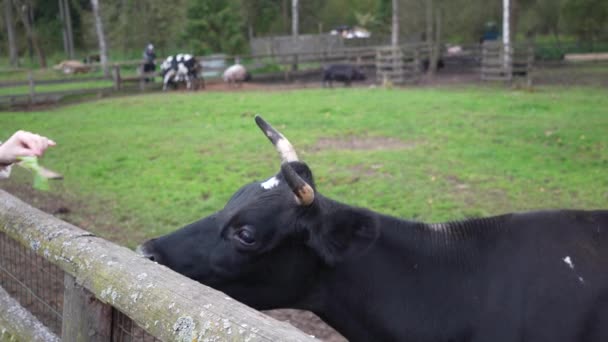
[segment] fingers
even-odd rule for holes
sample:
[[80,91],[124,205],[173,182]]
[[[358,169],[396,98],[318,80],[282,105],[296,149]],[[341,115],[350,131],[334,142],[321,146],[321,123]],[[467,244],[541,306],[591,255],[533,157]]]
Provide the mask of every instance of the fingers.
[[55,146],[57,144],[52,140],[43,136],[29,132],[20,130],[15,133],[4,143],[0,145],[0,164],[5,165],[11,164],[18,160],[19,157],[31,156],[35,156],[39,157],[43,155],[46,149],[51,146]]
[[31,150],[31,153],[26,154],[29,155],[42,156],[46,149],[50,146],[55,146],[56,144],[54,141],[46,137],[40,135],[25,131],[20,131],[16,133],[18,141],[22,148]]

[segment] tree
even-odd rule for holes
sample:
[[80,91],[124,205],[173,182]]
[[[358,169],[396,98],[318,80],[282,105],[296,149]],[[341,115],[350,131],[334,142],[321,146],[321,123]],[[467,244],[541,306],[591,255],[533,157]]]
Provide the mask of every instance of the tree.
[[284,33],[284,28],[282,20],[282,0],[241,0],[241,7],[243,11],[243,17],[245,17],[249,34],[249,38],[259,35],[278,33]]
[[69,4],[68,0],[59,0],[58,7],[59,5],[59,10],[60,18],[62,25],[64,48],[64,50],[69,59],[74,59],[74,46],[72,25],[71,18],[71,13]]
[[608,2],[604,0],[566,0],[564,4],[563,11],[565,22],[570,31],[578,36],[579,39],[591,43],[604,35],[608,34]]
[[298,0],[292,0],[292,36],[295,38],[293,39],[297,38],[299,31],[299,23],[298,18],[299,20],[298,9]]
[[40,45],[36,29],[31,19],[32,5],[29,1],[17,0],[13,0],[13,3],[16,8],[16,10],[19,14],[22,23],[25,29],[27,37],[31,41],[33,49],[34,49],[38,58],[38,61],[41,68],[46,68],[47,66],[46,57],[44,51]]
[[4,0],[3,2],[4,6],[3,11],[5,16],[4,19],[6,25],[7,31],[9,59],[11,66],[15,67],[19,66],[18,52],[17,49],[15,31],[15,25],[13,19],[13,15],[12,0]]
[[426,0],[426,29],[425,33],[427,45],[430,50],[429,57],[429,62],[427,72],[428,78],[433,78],[437,70],[437,66],[441,52],[442,33],[443,11],[443,2],[439,0]]
[[103,25],[99,9],[99,4],[98,0],[91,0],[91,5],[95,23],[95,27],[98,39],[99,48],[100,52],[100,62],[102,66],[104,74],[107,78],[109,76],[107,48]]
[[187,10],[187,20],[185,30],[182,37],[186,44],[190,46],[191,51],[196,54],[206,54],[216,52],[235,54],[242,52],[245,47],[245,41],[243,33],[243,22],[238,9],[234,1],[198,0],[192,0]]
[[392,20],[391,39],[391,43],[394,47],[398,46],[399,42],[399,0],[392,0]]

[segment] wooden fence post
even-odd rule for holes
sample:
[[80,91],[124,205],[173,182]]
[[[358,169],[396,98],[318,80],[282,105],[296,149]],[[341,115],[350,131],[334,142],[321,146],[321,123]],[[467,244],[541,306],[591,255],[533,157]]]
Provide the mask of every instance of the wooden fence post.
[[35,99],[35,85],[32,71],[30,69],[28,72],[29,96],[30,94],[30,104],[32,104],[33,106]]
[[292,64],[292,68],[291,66],[292,71],[297,71],[298,69],[298,63],[299,57],[297,53],[294,53],[293,55]]
[[114,90],[120,90],[121,88],[120,68],[120,66],[118,65],[114,65],[112,71],[112,76],[114,83]]
[[145,72],[143,72],[143,66],[144,65],[140,66],[142,72],[139,77],[139,87],[142,92],[145,90],[145,85],[147,77]]
[[531,44],[528,47],[528,52],[526,69],[526,84],[528,88],[531,88],[533,84],[532,72],[533,70],[533,65],[535,57],[535,51],[534,46],[535,45]]
[[67,342],[107,342],[111,340],[112,326],[112,306],[105,304],[100,301],[91,293],[77,283],[74,277],[66,273],[64,279],[64,298],[62,328],[62,341]]

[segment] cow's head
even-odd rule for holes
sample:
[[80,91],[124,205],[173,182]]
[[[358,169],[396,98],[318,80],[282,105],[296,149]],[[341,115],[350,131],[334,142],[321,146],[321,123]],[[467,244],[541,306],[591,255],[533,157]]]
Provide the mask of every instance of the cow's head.
[[276,147],[282,158],[281,170],[267,181],[250,183],[238,190],[221,210],[213,214],[165,236],[150,240],[137,248],[141,254],[180,273],[224,292],[238,300],[259,309],[266,309],[282,307],[307,307],[306,300],[326,272],[341,263],[363,254],[379,235],[375,215],[366,210],[347,206],[324,197],[316,191],[312,173],[306,164],[299,161],[295,151],[287,139],[260,118],[256,117],[257,124]]

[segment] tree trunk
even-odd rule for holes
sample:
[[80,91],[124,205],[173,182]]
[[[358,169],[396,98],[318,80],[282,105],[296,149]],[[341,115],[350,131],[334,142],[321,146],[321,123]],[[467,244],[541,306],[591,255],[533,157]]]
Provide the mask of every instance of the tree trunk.
[[[294,49],[295,50],[299,51],[298,35],[299,31],[299,17],[298,0],[292,0],[292,34]],[[297,54],[294,54],[292,64],[292,70],[294,71],[298,69],[298,61]]]
[[431,78],[436,74],[438,62],[441,54],[441,45],[442,23],[442,13],[441,8],[437,7],[435,13],[435,32],[434,41],[433,45],[431,49],[431,53],[429,63],[429,67],[428,72]]
[[38,57],[39,64],[41,68],[47,68],[46,58],[44,52],[40,46],[35,29],[30,19],[30,11],[31,9],[29,5],[23,3],[19,0],[15,0],[13,4],[19,14],[24,26],[27,35],[30,40],[35,51]]
[[100,62],[103,68],[104,76],[109,77],[108,61],[107,54],[107,47],[104,33],[103,28],[103,24],[101,19],[101,15],[99,9],[99,4],[98,0],[91,0],[92,9],[94,18],[96,31],[98,39],[99,46],[100,52]]
[[65,16],[64,0],[59,0],[58,3],[59,11],[59,15],[62,26],[62,36],[63,42],[64,52],[66,56],[69,56],[69,45],[67,35],[66,18],[65,20],[66,14]]
[[503,56],[503,65],[506,73],[508,73],[510,68],[510,49],[511,45],[510,28],[510,0],[503,0],[503,43],[504,47]]
[[510,0],[510,26],[509,30],[510,30],[509,34],[511,41],[512,44],[517,41],[517,29],[519,21],[520,5],[518,0]]
[[4,20],[6,24],[8,40],[8,48],[10,65],[14,67],[19,66],[18,51],[17,51],[15,31],[15,24],[13,20],[12,0],[4,0],[4,9],[3,11],[5,15]]
[[283,28],[285,33],[289,32],[288,27],[288,0],[283,0],[282,3],[282,10]]
[[130,38],[132,30],[130,28],[129,23],[129,19],[131,15],[132,11],[132,7],[131,3],[126,0],[121,0],[120,3],[120,18],[119,16],[121,31],[123,32],[123,36],[121,40],[122,49],[124,54],[127,55],[130,49],[131,45],[131,38]]
[[429,66],[427,70],[427,77],[430,79],[434,77],[434,72],[430,66],[431,64],[432,57],[434,45],[433,42],[433,28],[434,24],[433,11],[433,0],[426,0],[426,28],[425,37],[426,43],[428,50]]
[[74,48],[73,31],[71,17],[71,13],[70,9],[69,0],[63,0],[64,2],[64,7],[65,23],[67,30],[66,35],[67,33],[68,51],[68,57],[71,59],[75,58],[74,57]]
[[292,34],[293,38],[298,36],[299,29],[299,25],[298,4],[298,0],[292,0]]
[[399,45],[399,1],[397,0],[392,0],[392,25],[391,44],[395,47]]

